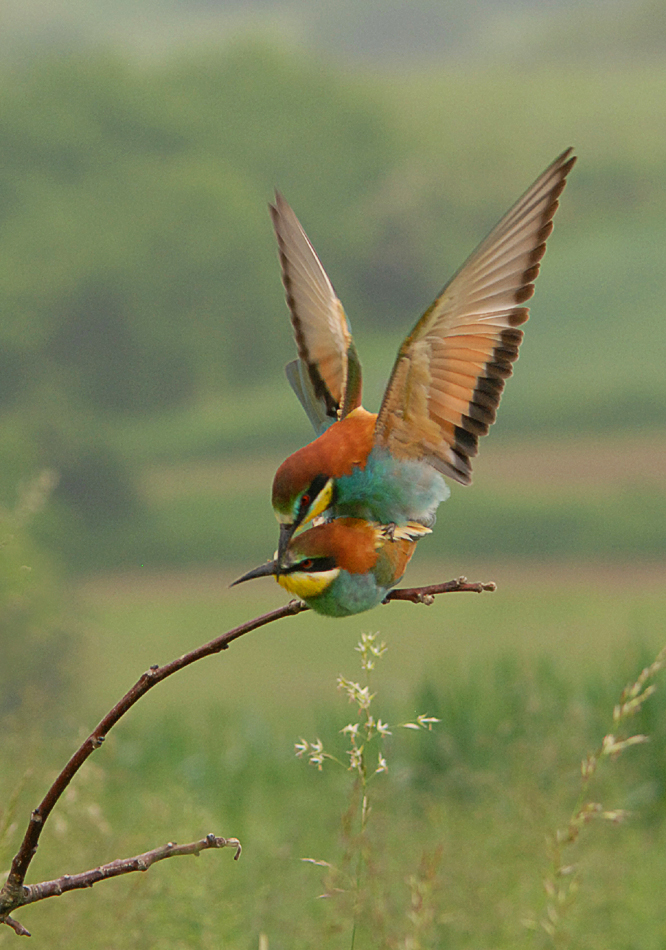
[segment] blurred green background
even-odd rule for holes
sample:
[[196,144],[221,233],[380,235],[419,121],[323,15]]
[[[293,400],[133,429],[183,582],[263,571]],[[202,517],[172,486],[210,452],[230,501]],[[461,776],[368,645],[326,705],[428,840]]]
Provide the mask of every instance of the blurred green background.
[[[249,836],[248,874],[206,855],[207,878],[158,868],[148,884],[118,882],[86,898],[110,924],[126,906],[128,927],[94,946],[174,946],[256,947],[263,932],[273,947],[313,946],[338,937],[310,906],[317,888],[296,869],[319,817],[324,786],[289,757],[292,738],[331,722],[335,674],[352,669],[359,630],[380,627],[391,648],[382,686],[393,715],[408,718],[423,695],[446,721],[427,767],[406,753],[394,795],[409,796],[421,818],[403,832],[419,841],[466,842],[471,856],[459,875],[473,882],[489,859],[476,829],[487,807],[497,820],[496,856],[517,889],[510,910],[502,903],[502,877],[478,886],[479,914],[459,894],[427,946],[522,946],[521,912],[540,889],[543,834],[565,811],[578,761],[601,735],[620,688],[661,645],[665,624],[666,320],[666,8],[662,2],[436,2],[432,0],[194,2],[6,0],[0,13],[0,165],[0,723],[4,723],[0,788],[6,798],[33,764],[20,804],[27,810],[74,743],[150,663],[162,662],[285,599],[269,581],[228,591],[229,580],[271,555],[277,538],[269,491],[276,465],[312,436],[282,369],[295,354],[266,203],[278,186],[307,229],[350,316],[365,372],[366,407],[376,409],[400,342],[454,270],[537,174],[569,144],[580,155],[557,214],[516,369],[468,490],[454,485],[432,537],[422,542],[405,580],[414,585],[457,576],[499,581],[496,595],[441,599],[428,612],[402,604],[336,623],[307,615],[251,635],[225,655],[160,686],[101,753],[90,798],[110,817],[77,830],[76,808],[62,840],[83,867],[159,843],[186,814],[181,840],[209,830]],[[640,949],[661,946],[658,905],[650,905],[649,881],[666,870],[658,847],[666,778],[660,741],[614,794],[641,800],[644,819],[620,840],[602,838],[595,867],[610,875],[612,853],[625,880],[647,848],[645,879],[617,894],[610,879],[594,884],[578,923],[579,945],[607,947],[605,934],[629,933],[638,907],[646,923]],[[31,912],[37,939],[71,933],[82,899]],[[174,901],[195,917],[210,880],[234,912],[171,928]],[[124,778],[133,783],[150,836],[138,837],[123,799]],[[0,868],[21,832],[0,806]],[[522,817],[493,813],[508,782]],[[295,905],[269,897],[275,875],[283,876]],[[320,854],[332,847],[341,808],[332,808]],[[461,812],[460,774],[476,793]],[[530,870],[514,859],[525,832]],[[78,921],[80,946],[91,946],[91,932]],[[401,946],[398,925],[380,946]],[[524,728],[536,707],[545,711],[531,731]],[[532,760],[543,769],[533,789]]]

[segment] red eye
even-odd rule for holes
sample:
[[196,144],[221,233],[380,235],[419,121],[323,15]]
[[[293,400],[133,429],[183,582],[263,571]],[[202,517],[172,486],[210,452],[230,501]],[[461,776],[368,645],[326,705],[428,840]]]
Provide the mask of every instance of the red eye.
[[314,563],[312,559],[307,559],[303,561],[302,561],[300,566],[304,569],[306,570],[310,570],[313,566]]
[[305,505],[309,505],[311,500],[309,494],[307,494],[307,493],[303,495],[301,500],[301,504]]

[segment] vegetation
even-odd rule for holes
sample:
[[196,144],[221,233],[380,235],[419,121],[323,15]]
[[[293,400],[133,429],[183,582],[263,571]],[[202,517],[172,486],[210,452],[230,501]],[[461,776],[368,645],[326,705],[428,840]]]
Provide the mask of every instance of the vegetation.
[[[364,681],[347,643],[345,694],[332,700],[333,680],[316,702],[297,696],[291,637],[273,674],[287,695],[286,715],[282,714],[278,686],[269,691],[253,688],[252,665],[240,642],[210,670],[222,690],[219,701],[189,702],[202,683],[198,675],[176,686],[162,711],[150,704],[122,726],[80,775],[42,843],[33,874],[44,878],[143,850],[169,837],[181,842],[210,830],[239,837],[245,849],[238,865],[225,853],[163,863],[140,876],[97,886],[94,892],[33,906],[22,913],[38,944],[67,938],[70,946],[135,947],[150,939],[158,947],[225,946],[235,948],[319,946],[348,947],[356,917],[356,947],[467,947],[630,946],[639,913],[641,946],[659,946],[662,923],[659,883],[663,880],[664,688],[646,701],[624,734],[612,715],[623,682],[633,682],[648,652],[637,650],[609,675],[588,666],[586,676],[572,681],[555,655],[530,660],[511,653],[471,661],[466,675],[429,676],[414,693],[401,699],[390,687],[399,679],[381,668],[405,645],[394,639],[371,680],[370,712],[384,735],[381,751],[387,770],[365,777],[369,807],[361,838],[357,775],[326,761],[322,772],[293,757],[306,746],[298,735],[321,737],[326,753],[347,760],[346,747],[362,743],[350,733]],[[592,777],[583,802],[599,803],[610,816],[583,827],[560,861],[578,885],[566,893],[566,906],[554,897],[562,881],[543,887],[552,872],[551,840],[580,809],[580,763],[610,732],[618,737],[649,733],[651,743],[632,746]],[[5,861],[17,846],[23,815],[43,787],[45,775],[71,751],[75,728],[45,746],[35,745],[31,757],[34,770],[19,793],[2,838]],[[14,756],[4,733],[1,790],[4,803],[24,775],[28,755]],[[322,678],[321,633],[310,657],[299,652],[300,676]],[[398,727],[426,712],[426,729],[415,732]],[[235,658],[246,681],[233,690]],[[368,748],[368,773],[383,762]],[[481,598],[462,608],[470,619]],[[320,758],[310,742],[305,757]],[[632,814],[616,825],[618,810]]]
[[[661,62],[586,58],[579,53],[595,30],[592,13],[585,33],[562,32],[562,62],[543,45],[516,68],[490,63],[421,67],[401,74],[346,68],[269,43],[249,41],[147,61],[93,49],[6,61],[0,72],[0,308],[0,759],[0,870],[6,868],[37,798],[81,738],[139,674],[283,600],[271,582],[227,591],[229,580],[271,553],[277,536],[268,498],[273,470],[311,434],[281,371],[293,350],[266,203],[279,186],[308,229],[349,311],[364,366],[369,409],[376,407],[400,340],[465,255],[544,165],[570,143],[580,151],[539,281],[520,361],[469,491],[455,490],[410,568],[409,584],[464,574],[501,583],[497,593],[423,608],[393,603],[360,622],[302,616],[255,634],[197,670],[187,670],[142,702],[79,775],[43,837],[33,874],[44,878],[211,832],[241,838],[245,852],[237,865],[226,852],[178,861],[25,911],[36,946],[277,949],[350,946],[353,912],[345,896],[316,900],[333,878],[308,857],[348,869],[359,848],[352,773],[311,769],[292,754],[301,735],[344,758],[343,728],[354,711],[332,696],[336,673],[357,679],[352,650],[362,630],[379,626],[390,648],[373,683],[382,720],[393,725],[425,713],[442,721],[431,730],[386,736],[387,771],[372,780],[356,944],[393,948],[661,947],[666,739],[663,683],[640,711],[630,731],[651,736],[599,770],[585,800],[632,812],[626,823],[593,822],[559,855],[551,837],[579,813],[580,764],[615,727],[611,715],[621,691],[663,647],[664,444],[664,190],[666,73]],[[644,51],[651,38],[638,12],[626,43]],[[552,873],[574,865],[577,888],[561,890]],[[0,927],[2,950],[15,935]]]
[[31,537],[30,522],[45,504],[54,485],[54,473],[45,471],[24,487],[13,510],[0,510],[0,719],[27,714],[38,719],[48,715],[53,703],[59,701],[66,689],[70,687],[76,676],[74,653],[77,642],[72,611],[65,606],[61,579],[50,560]]

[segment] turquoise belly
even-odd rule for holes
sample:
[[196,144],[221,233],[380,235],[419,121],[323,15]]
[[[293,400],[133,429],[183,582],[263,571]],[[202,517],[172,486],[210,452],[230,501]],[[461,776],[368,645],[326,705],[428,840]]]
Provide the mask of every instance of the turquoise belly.
[[[334,582],[319,596],[305,599],[306,603],[315,611],[328,616],[341,617],[350,616],[370,609],[381,603],[390,587],[379,586],[373,573],[361,574],[352,574],[342,569]],[[394,582],[396,585],[401,578],[396,578]]]

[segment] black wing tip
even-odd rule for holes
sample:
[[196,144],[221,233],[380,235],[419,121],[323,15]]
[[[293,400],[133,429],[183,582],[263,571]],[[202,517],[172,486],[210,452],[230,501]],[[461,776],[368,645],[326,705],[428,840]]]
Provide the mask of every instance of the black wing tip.
[[566,185],[566,178],[576,162],[577,156],[572,155],[573,147],[568,147],[549,167],[542,177],[546,177],[553,171],[557,172],[557,178],[549,193],[549,202],[542,215],[542,223],[536,235],[536,244],[529,256],[528,265],[521,277],[522,285],[516,293],[516,304],[522,304],[532,297],[535,291],[534,284],[540,271],[540,263],[546,253],[546,243],[555,228],[553,219],[559,207],[559,199]]
[[555,158],[547,170],[559,168],[566,176],[577,161],[577,157],[574,153],[574,146],[569,146]]
[[481,395],[485,395],[490,399],[494,399],[498,404],[501,394],[505,387],[505,380],[502,378],[498,378],[490,376],[480,376],[476,382],[476,387],[474,391],[474,399]]
[[[533,280],[528,277],[527,281],[522,284],[517,290],[515,294],[515,303],[519,305],[523,304],[533,296],[535,291]],[[523,280],[525,280],[525,275],[523,275]]]
[[[490,423],[481,420],[475,417],[479,413],[475,413],[475,415],[468,414],[462,416],[462,427],[477,438],[487,435],[490,427]],[[473,409],[471,402],[468,408],[471,412]]]
[[552,233],[554,228],[554,223],[552,217],[559,206],[559,203],[555,203],[555,209],[551,212],[552,206],[549,206],[544,213],[544,224],[540,229],[536,236],[537,246],[545,243]]
[[509,329],[520,335],[516,337],[518,345],[522,340],[524,335],[523,331],[515,329],[527,322],[529,318],[529,308],[515,307],[512,311],[509,316],[508,320],[510,327],[503,331],[504,334],[508,333]]
[[454,480],[464,486],[469,486],[472,482],[472,471],[469,458],[465,451],[454,446],[449,448],[448,453],[448,458],[443,458],[438,454],[433,454],[424,459],[442,474]]
[[573,147],[569,147],[555,159],[542,175],[542,179],[554,174],[556,179],[550,192],[550,196],[551,202],[544,216],[545,220],[553,217],[558,207],[558,200],[564,190],[566,184],[566,180],[577,160],[577,156],[573,154]]
[[471,468],[468,472],[467,470],[463,471],[456,469],[454,473],[450,474],[450,477],[454,478],[458,483],[465,487],[469,487],[472,483],[473,479],[472,480]]
[[478,437],[466,429],[460,426],[454,426],[454,432],[455,442],[454,449],[457,453],[463,455],[468,459],[475,456],[478,452]]

